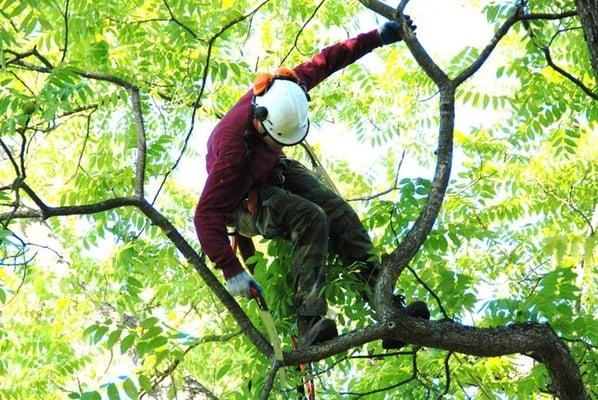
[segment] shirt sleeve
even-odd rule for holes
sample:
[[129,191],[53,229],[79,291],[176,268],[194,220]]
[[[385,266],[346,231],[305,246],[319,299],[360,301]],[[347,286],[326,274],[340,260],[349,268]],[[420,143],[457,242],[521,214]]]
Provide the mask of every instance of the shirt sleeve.
[[374,49],[382,45],[378,29],[369,32],[360,34],[356,37],[344,41],[325,48],[310,60],[301,64],[294,69],[300,79],[306,86],[307,90],[311,89],[335,72],[351,64],[364,55],[370,52]]
[[227,232],[227,221],[250,187],[252,182],[251,176],[243,166],[243,150],[222,150],[214,166],[209,173],[195,213],[194,222],[199,241],[204,251],[217,268],[222,270],[225,278],[229,278],[241,272],[243,268],[231,248]]

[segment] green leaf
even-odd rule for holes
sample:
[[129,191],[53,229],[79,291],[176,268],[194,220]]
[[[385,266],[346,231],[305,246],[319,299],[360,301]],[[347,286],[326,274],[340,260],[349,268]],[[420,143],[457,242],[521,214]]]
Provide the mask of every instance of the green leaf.
[[94,392],[86,392],[82,393],[81,398],[81,400],[101,400],[101,395],[96,391],[92,391]]
[[160,347],[166,344],[168,339],[163,336],[158,336],[149,341],[146,346],[146,351],[152,350],[156,348]]
[[127,378],[123,383],[123,387],[125,391],[125,392],[131,399],[136,400],[138,397],[138,390],[135,385],[131,379]]
[[141,325],[142,327],[147,329],[156,324],[159,320],[158,318],[154,317],[150,317],[141,322]]
[[120,348],[121,354],[124,354],[133,344],[137,336],[136,334],[132,333],[127,336],[121,341]]
[[98,324],[94,324],[85,329],[82,336],[84,337],[89,335],[97,329],[98,329],[99,325]]
[[96,343],[100,342],[103,337],[107,332],[109,328],[106,326],[99,326],[95,332],[93,339],[93,344],[98,344]]
[[142,335],[140,340],[148,340],[158,335],[162,332],[162,328],[157,326],[152,326]]
[[[127,283],[132,286],[139,288],[143,288],[143,286],[141,282],[135,278],[131,276],[127,277]],[[127,252],[128,249],[124,249],[126,250],[121,252],[121,254],[129,254],[128,250]]]
[[114,383],[110,383],[107,387],[107,391],[108,397],[110,400],[120,400],[120,397],[119,392],[117,387]]
[[140,375],[139,378],[139,382],[142,389],[149,393],[150,392],[153,390],[153,387],[150,380],[147,376],[143,375]]
[[122,333],[122,329],[117,329],[110,334],[106,343],[106,345],[108,348],[112,348],[117,341],[119,340]]

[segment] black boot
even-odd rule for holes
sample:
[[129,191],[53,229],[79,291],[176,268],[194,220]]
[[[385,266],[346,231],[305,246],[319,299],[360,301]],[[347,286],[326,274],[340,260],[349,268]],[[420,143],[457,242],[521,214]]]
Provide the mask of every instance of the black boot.
[[[430,319],[430,313],[428,308],[425,302],[419,301],[414,302],[410,304],[406,307],[404,305],[404,300],[403,296],[399,295],[395,295],[393,300],[398,307],[401,313],[413,317],[428,320]],[[399,349],[405,346],[406,343],[402,341],[390,338],[383,338],[382,341],[382,349]]]
[[331,319],[318,316],[312,317],[299,316],[298,319],[299,332],[301,340],[300,341],[302,347],[310,346],[330,340],[338,336],[338,333],[335,322]]

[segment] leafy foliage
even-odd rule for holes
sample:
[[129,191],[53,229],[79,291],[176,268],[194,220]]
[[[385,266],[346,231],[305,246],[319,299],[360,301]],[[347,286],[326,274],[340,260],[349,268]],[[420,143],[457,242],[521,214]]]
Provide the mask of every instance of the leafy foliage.
[[[175,163],[190,131],[194,138],[208,136],[207,126],[222,116],[251,83],[255,70],[272,70],[288,54],[285,65],[294,65],[330,42],[342,38],[341,30],[358,31],[361,7],[356,1],[328,0],[303,31],[299,31],[320,2],[271,0],[252,15],[259,3],[244,1],[32,1],[0,0],[0,137],[15,157],[2,157],[0,201],[3,213],[10,213],[18,201],[33,207],[33,198],[12,190],[15,163],[28,184],[47,204],[64,206],[93,203],[134,193],[134,167],[137,151],[135,118],[126,88],[81,72],[107,74],[139,87],[147,140],[146,186],[153,197]],[[577,17],[569,20],[533,21],[510,32],[489,86],[469,81],[459,90],[457,108],[491,116],[484,124],[458,127],[456,170],[440,215],[424,246],[399,280],[397,289],[409,299],[426,300],[435,319],[449,318],[476,326],[494,326],[523,321],[546,321],[567,342],[589,388],[597,387],[597,283],[598,103],[547,65],[543,50],[549,44],[554,61],[591,87],[591,68]],[[102,213],[24,222],[9,217],[0,231],[0,398],[133,399],[148,396],[170,398],[207,393],[226,399],[256,398],[264,384],[270,363],[239,331],[238,326],[168,239],[136,209],[121,208]],[[428,100],[436,89],[401,46],[377,50],[374,61],[355,63],[313,91],[313,125],[342,124],[364,152],[377,152],[382,173],[354,171],[349,159],[325,164],[347,198],[363,198],[352,202],[374,238],[379,255],[393,251],[420,212],[432,184],[428,177],[402,170],[397,180],[398,148],[424,167],[432,164],[437,115]],[[317,363],[319,398],[368,394],[368,398],[545,398],[550,385],[545,367],[523,356],[482,359],[434,349],[406,347],[399,356],[383,356],[379,343],[373,342]],[[258,247],[256,278],[262,283],[286,350],[295,331],[288,243],[263,241]],[[191,221],[202,178],[203,148],[188,148],[183,159],[194,166],[171,174],[155,203],[192,244],[196,242]],[[355,274],[331,256],[326,294],[344,331],[371,323],[374,314],[361,297]],[[452,76],[472,62],[481,50],[464,46],[445,69]],[[574,8],[573,1],[528,1],[529,11],[551,13]],[[490,24],[500,24],[513,9],[504,2],[491,2],[482,11]],[[253,322],[262,329],[255,304],[239,300]],[[300,383],[302,376],[288,367],[289,388]],[[274,394],[279,398],[291,396],[276,382]],[[391,188],[384,196],[371,196]]]

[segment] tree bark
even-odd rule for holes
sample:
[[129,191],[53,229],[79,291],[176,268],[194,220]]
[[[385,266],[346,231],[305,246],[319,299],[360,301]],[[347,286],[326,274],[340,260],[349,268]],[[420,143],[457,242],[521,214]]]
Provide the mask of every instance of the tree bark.
[[598,0],[575,0],[577,11],[581,21],[584,32],[584,36],[589,50],[590,58],[596,84],[598,86]]

